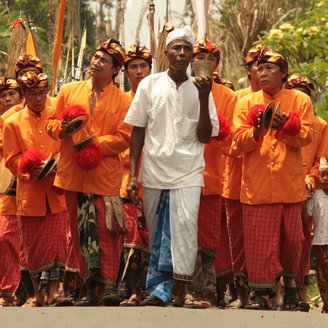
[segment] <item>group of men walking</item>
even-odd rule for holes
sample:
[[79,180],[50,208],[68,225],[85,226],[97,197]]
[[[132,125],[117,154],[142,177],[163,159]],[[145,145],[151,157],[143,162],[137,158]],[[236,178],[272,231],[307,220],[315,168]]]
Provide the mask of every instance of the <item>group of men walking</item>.
[[[205,37],[195,43],[189,26],[171,31],[167,37],[165,53],[169,66],[166,72],[151,74],[152,56],[144,46],[133,45],[125,51],[117,40],[110,39],[99,46],[91,59],[89,80],[64,84],[55,98],[48,97],[48,79],[37,58],[24,54],[16,62],[16,79],[2,78],[0,86],[2,156],[5,164],[17,181],[12,193],[0,196],[0,243],[3,265],[0,270],[0,299],[2,307],[17,304],[30,307],[48,305],[63,306],[67,305],[84,306],[109,305],[134,306],[164,306],[171,303],[188,308],[206,308],[219,305],[238,308],[271,309],[279,306],[287,310],[309,309],[304,279],[309,269],[309,252],[311,245],[311,211],[306,211],[306,201],[320,185],[319,171],[325,171],[319,157],[328,157],[328,129],[326,123],[315,116],[310,96],[313,86],[306,78],[294,75],[288,81],[288,62],[284,56],[262,45],[252,47],[244,60],[250,83],[249,88],[234,92],[219,80],[213,78],[220,62],[220,50]],[[131,92],[125,93],[116,87],[115,78],[123,66],[131,85]],[[191,77],[188,72],[189,64],[210,62],[209,73]],[[328,284],[321,279],[322,298],[327,312]],[[120,296],[118,285],[127,287],[128,295]]]

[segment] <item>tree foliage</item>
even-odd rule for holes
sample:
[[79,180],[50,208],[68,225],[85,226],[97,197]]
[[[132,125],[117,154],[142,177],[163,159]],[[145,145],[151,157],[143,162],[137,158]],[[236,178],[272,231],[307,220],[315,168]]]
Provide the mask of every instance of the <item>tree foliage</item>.
[[255,42],[259,40],[262,31],[267,31],[279,24],[283,21],[290,18],[295,19],[304,9],[309,7],[309,3],[313,3],[313,0],[291,0],[287,1],[279,0],[265,0],[261,1],[249,0],[214,0],[212,3],[212,9],[210,27],[210,36],[212,40],[221,45],[220,48],[222,53],[221,60],[221,74],[236,82],[241,76],[245,76],[245,71],[243,67],[243,59],[249,49]]
[[318,94],[316,101],[317,111],[328,121],[328,94],[327,90],[328,74],[328,1],[312,1],[312,5],[307,11],[303,11],[301,15],[294,20],[288,20],[269,31],[263,33],[262,42],[287,56],[289,63],[289,73],[297,72],[307,76],[314,82]]
[[[0,0],[0,75],[4,75],[7,58],[7,48],[9,39],[11,35],[11,27],[15,19],[22,17],[27,24],[28,19],[28,15],[30,15],[37,30],[37,36],[38,46],[40,50],[42,63],[44,70],[51,79],[52,77],[52,55],[56,24],[57,13],[60,0],[40,0],[34,3],[26,0]],[[74,32],[75,50],[75,62],[77,59],[84,22],[86,22],[87,30],[87,42],[84,57],[84,66],[88,65],[90,57],[94,50],[97,44],[95,37],[96,17],[91,8],[88,0],[79,0],[79,5],[80,25],[79,30]],[[65,33],[63,38],[62,57],[62,65],[59,74],[62,74],[63,68],[65,64],[65,56],[67,52],[67,45],[69,33]],[[67,12],[70,6],[66,6],[64,30],[69,30],[71,24],[67,18]]]

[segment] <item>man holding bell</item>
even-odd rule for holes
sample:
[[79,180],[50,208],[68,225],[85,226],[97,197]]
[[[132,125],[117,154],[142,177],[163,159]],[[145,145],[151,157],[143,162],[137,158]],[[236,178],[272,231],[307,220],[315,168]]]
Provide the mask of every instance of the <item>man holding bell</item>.
[[130,150],[131,156],[128,190],[130,198],[136,203],[138,202],[138,167],[142,150],[144,147],[141,168],[141,181],[143,185],[143,204],[149,232],[151,253],[146,286],[151,295],[139,305],[163,306],[171,302],[171,295],[175,296],[176,305],[182,306],[187,292],[187,284],[192,280],[197,252],[197,223],[200,195],[203,182],[204,156],[204,144],[208,142],[211,136],[217,135],[219,126],[212,96],[210,94],[212,83],[212,76],[190,78],[186,71],[192,59],[194,41],[190,27],[186,27],[169,32],[166,42],[165,54],[169,63],[168,71],[145,77],[139,85],[125,121],[133,126],[132,138]]
[[116,87],[113,82],[124,63],[125,57],[125,52],[121,45],[115,39],[109,39],[98,47],[91,60],[89,80],[70,83],[63,86],[57,96],[54,114],[47,119],[46,126],[49,135],[56,140],[62,140],[61,154],[54,185],[64,190],[69,213],[70,224],[71,244],[66,271],[71,273],[72,280],[77,271],[79,276],[86,284],[86,295],[75,304],[82,306],[93,306],[101,303],[105,305],[118,305],[120,301],[116,293],[116,285],[122,248],[122,237],[127,228],[119,195],[122,176],[122,168],[119,156],[129,145],[131,129],[123,120],[126,114],[131,101],[129,97]]
[[[236,147],[244,153],[243,164],[243,169],[240,198],[243,210],[245,254],[249,285],[255,289],[255,296],[248,307],[252,309],[268,309],[272,306],[269,301],[270,291],[276,280],[283,276],[285,288],[284,301],[284,308],[288,310],[294,310],[298,308],[297,292],[294,277],[297,271],[303,237],[301,219],[301,211],[302,203],[307,197],[304,185],[304,179],[302,155],[301,147],[305,146],[312,141],[312,131],[311,126],[314,119],[312,104],[310,98],[301,92],[294,90],[288,90],[282,87],[287,78],[288,68],[288,61],[283,55],[265,48],[258,57],[257,73],[261,90],[250,94],[237,102],[234,118],[235,131],[234,140]],[[267,106],[270,102],[271,110]]]
[[[22,110],[9,117],[3,124],[3,147],[5,164],[17,178],[17,214],[20,219],[23,245],[28,269],[32,278],[35,293],[35,297],[28,306],[39,306],[54,304],[61,295],[58,293],[59,285],[59,272],[66,260],[66,241],[65,237],[66,217],[65,198],[53,187],[54,175],[52,169],[54,165],[49,166],[45,164],[55,164],[49,159],[60,151],[60,142],[55,141],[48,136],[44,129],[45,120],[52,113],[52,108],[47,106],[48,79],[46,75],[42,73],[37,75],[33,72],[28,72],[22,76],[21,84],[26,106]],[[42,293],[40,286],[41,272],[49,270],[50,283],[46,295]]]

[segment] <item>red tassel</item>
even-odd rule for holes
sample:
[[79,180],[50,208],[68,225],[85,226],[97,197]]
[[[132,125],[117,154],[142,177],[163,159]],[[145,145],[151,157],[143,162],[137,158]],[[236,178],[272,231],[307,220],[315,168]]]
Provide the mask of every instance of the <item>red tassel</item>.
[[218,115],[219,125],[219,131],[218,136],[214,137],[211,138],[215,140],[218,141],[219,141],[223,140],[227,138],[231,132],[231,126],[230,122],[222,115],[220,114]]
[[255,104],[250,110],[247,115],[246,120],[247,123],[254,127],[257,127],[259,123],[257,118],[260,111],[263,113],[265,110],[266,106],[263,104]]
[[19,163],[18,169],[20,173],[24,174],[28,173],[32,173],[34,169],[43,163],[46,159],[45,155],[38,150],[36,149],[32,149],[24,152],[21,159]]
[[289,135],[294,136],[300,132],[301,128],[301,121],[298,113],[296,112],[291,112],[289,115],[288,119],[284,125],[281,131],[281,133],[283,133]]
[[79,105],[69,105],[71,106],[66,106],[62,112],[59,115],[60,120],[69,120],[76,119],[74,118],[84,115],[90,116],[89,115],[86,111],[85,108]]
[[81,150],[77,152],[74,156],[75,160],[77,164],[78,165],[85,170],[90,170],[96,168],[99,164],[102,159],[102,154],[100,150],[100,146],[97,144],[88,144]]

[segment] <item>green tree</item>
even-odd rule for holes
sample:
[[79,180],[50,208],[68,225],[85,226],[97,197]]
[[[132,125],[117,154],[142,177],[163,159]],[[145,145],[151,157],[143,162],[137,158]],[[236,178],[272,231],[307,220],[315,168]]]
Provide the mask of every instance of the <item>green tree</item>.
[[221,44],[220,48],[222,53],[221,66],[221,73],[235,82],[240,77],[245,75],[245,71],[243,67],[243,59],[251,46],[257,41],[262,31],[268,31],[280,22],[291,17],[296,18],[304,9],[309,7],[309,3],[313,3],[313,0],[291,0],[287,1],[281,0],[264,0],[260,1],[242,0],[213,0],[210,18],[210,38],[218,44]]
[[315,102],[317,112],[328,121],[328,93],[327,89],[328,77],[328,0],[318,2],[313,0],[310,10],[303,12],[301,16],[294,20],[288,20],[267,32],[263,32],[263,38],[259,41],[264,43],[287,56],[289,63],[289,72],[292,73],[296,72],[305,75],[313,81],[316,87],[317,93],[316,104]]
[[[8,44],[11,34],[11,27],[15,19],[22,17],[26,23],[29,14],[30,15],[37,30],[37,40],[43,67],[51,81],[52,78],[52,55],[55,31],[57,13],[60,0],[40,0],[36,2],[32,2],[27,0],[0,0],[0,68],[1,70],[0,75],[4,75],[7,58],[7,50]],[[84,22],[86,22],[87,30],[87,42],[84,57],[83,65],[88,67],[90,58],[97,44],[95,37],[95,27],[96,17],[91,8],[88,0],[77,0],[80,18],[79,16],[80,27],[77,32],[75,28],[75,63],[79,53],[80,39],[82,34]],[[68,21],[69,1],[66,6],[63,43],[62,52],[62,63],[65,64],[65,58],[67,51],[68,33],[64,32],[70,29],[72,23]],[[59,72],[58,76],[62,76],[63,66]],[[73,9],[76,10],[76,5]]]

